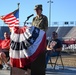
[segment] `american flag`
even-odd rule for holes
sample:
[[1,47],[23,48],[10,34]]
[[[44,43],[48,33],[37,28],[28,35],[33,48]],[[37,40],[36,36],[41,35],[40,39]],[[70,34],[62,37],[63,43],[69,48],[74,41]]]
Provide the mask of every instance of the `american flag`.
[[19,26],[19,9],[16,9],[16,10],[6,15],[2,16],[1,17],[1,18],[4,22],[6,24],[11,28],[15,26]]
[[39,55],[45,51],[46,45],[46,36],[44,31],[37,28],[33,26],[29,27],[24,26],[22,27],[15,27],[12,33],[11,34],[11,39],[10,54],[10,62],[13,68],[14,67],[23,68],[23,67],[28,65],[36,59]]

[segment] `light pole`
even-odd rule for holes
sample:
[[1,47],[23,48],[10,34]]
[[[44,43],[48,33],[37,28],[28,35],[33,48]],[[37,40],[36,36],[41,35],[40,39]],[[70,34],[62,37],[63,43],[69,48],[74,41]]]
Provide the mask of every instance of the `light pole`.
[[46,2],[49,3],[49,28],[51,24],[50,25],[51,17],[51,3],[52,3],[54,2],[50,0]]

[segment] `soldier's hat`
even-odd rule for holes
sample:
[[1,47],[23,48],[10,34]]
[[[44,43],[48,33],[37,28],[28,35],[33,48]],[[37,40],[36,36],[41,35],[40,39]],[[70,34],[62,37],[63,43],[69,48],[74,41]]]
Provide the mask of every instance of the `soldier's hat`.
[[42,10],[42,5],[40,4],[41,5],[36,5],[34,9],[35,10],[39,9]]

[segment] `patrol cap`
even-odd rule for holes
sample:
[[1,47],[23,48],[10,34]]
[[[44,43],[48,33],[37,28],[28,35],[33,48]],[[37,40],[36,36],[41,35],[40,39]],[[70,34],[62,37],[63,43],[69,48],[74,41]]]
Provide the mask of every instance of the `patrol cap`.
[[36,5],[34,9],[35,10],[39,9],[42,10],[42,5],[40,4],[41,5]]

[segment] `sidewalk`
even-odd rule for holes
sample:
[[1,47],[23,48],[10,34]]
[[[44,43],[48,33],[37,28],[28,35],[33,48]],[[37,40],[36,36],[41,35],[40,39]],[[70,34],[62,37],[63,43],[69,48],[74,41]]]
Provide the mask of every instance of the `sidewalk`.
[[[59,68],[54,69],[56,70],[52,69],[51,68],[50,64],[48,64],[47,68],[45,73],[47,73],[44,75],[76,75],[76,68],[72,67],[68,67],[64,66],[64,71],[60,65]],[[0,70],[0,75],[10,75],[10,70]]]
[[50,64],[49,63],[46,70],[46,74],[44,75],[76,75],[76,68],[72,67],[64,66],[64,71],[61,66],[57,67],[55,70],[51,68]]
[[10,70],[0,70],[0,75],[10,75]]

